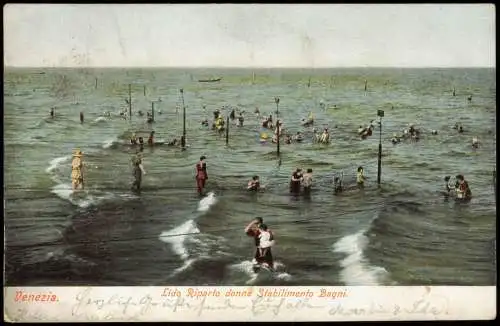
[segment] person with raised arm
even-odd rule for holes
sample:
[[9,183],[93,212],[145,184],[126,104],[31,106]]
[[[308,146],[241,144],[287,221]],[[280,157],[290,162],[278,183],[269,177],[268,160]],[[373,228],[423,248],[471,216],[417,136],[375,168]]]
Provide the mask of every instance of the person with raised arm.
[[[254,238],[256,249],[253,261],[251,262],[255,265],[253,270],[260,265],[273,269],[274,265],[272,253],[270,247],[266,247],[266,249],[263,256],[261,256],[261,250],[260,245],[261,237],[261,225],[263,225],[263,220],[261,217],[257,217],[257,218],[250,222],[245,228],[245,233],[249,236]],[[269,233],[269,237],[264,240],[266,241],[274,241],[274,234],[271,230],[266,227],[265,231]]]

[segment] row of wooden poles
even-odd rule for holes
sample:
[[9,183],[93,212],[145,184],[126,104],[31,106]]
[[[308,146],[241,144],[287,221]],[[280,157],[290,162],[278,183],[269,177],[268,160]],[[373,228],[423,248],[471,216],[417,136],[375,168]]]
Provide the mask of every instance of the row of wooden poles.
[[[183,93],[183,89],[180,89],[183,111],[183,133],[181,139],[181,146],[184,151],[186,148],[186,110]],[[128,86],[128,94],[129,116],[129,120],[132,120],[132,86],[130,83]],[[154,123],[155,108],[154,107],[155,101],[151,101],[151,118]],[[144,96],[146,96],[146,87],[144,84],[143,89]],[[97,77],[96,80],[95,86],[97,89],[97,79],[98,81]]]
[[[378,110],[377,114],[379,118],[379,140],[378,161],[377,182],[380,186],[381,180],[381,168],[382,146],[382,117],[384,117],[384,110]],[[183,130],[181,140],[181,146],[182,150],[186,150],[186,108],[184,98],[184,93],[183,89],[180,89],[183,113]],[[279,97],[275,97],[277,124],[277,134],[276,141],[277,150],[276,152],[279,159],[280,157],[280,145],[281,125],[279,119],[279,107],[280,99]],[[131,85],[130,83],[128,88],[129,94],[128,103],[129,105],[129,119],[132,120],[132,104]],[[229,143],[229,127],[230,119],[228,114],[226,119],[225,140],[227,146]],[[154,102],[152,102],[152,119],[154,122]],[[495,195],[496,193],[496,171],[495,173]],[[144,84],[144,97],[146,94],[146,87]],[[96,88],[97,86],[97,77],[96,79]],[[365,91],[366,89],[366,80],[365,82]]]
[[[180,89],[183,113],[183,131],[181,139],[181,146],[184,151],[186,148],[186,108],[184,98],[184,93],[183,89]],[[130,83],[128,86],[128,91],[129,119],[132,120],[132,88]],[[229,127],[230,119],[228,114],[226,119],[225,140],[227,146],[229,143]],[[277,119],[279,119],[279,103],[280,99],[277,97],[275,97]],[[280,156],[280,137],[277,137],[277,155]],[[150,104],[152,104],[152,119],[154,122],[154,101]],[[146,87],[144,84],[143,89],[144,96],[146,96]],[[97,89],[97,83],[98,79],[96,78],[95,86]],[[280,134],[279,126],[277,126],[278,130],[278,134]]]
[[[384,110],[378,110],[377,114],[379,118],[379,140],[378,161],[377,182],[380,186],[381,181],[382,141],[382,117],[384,117]],[[183,131],[181,139],[181,146],[182,150],[186,150],[186,110],[184,98],[184,93],[183,89],[180,89],[181,98],[182,102],[183,116]],[[280,146],[281,126],[279,118],[279,107],[280,99],[279,97],[275,97],[277,124],[276,122],[277,134],[276,140],[277,151],[277,155],[280,159]],[[228,114],[226,119],[225,140],[227,146],[229,143],[229,127],[230,119]],[[129,119],[132,120],[132,109],[131,88],[131,84],[129,84],[129,97],[128,101],[129,107]],[[154,102],[152,102],[152,118],[154,122]],[[146,93],[146,86],[144,86],[144,96]],[[495,186],[496,184],[496,172],[495,174]],[[496,185],[495,187],[495,195],[496,193]],[[96,80],[96,86],[97,84],[97,78]]]

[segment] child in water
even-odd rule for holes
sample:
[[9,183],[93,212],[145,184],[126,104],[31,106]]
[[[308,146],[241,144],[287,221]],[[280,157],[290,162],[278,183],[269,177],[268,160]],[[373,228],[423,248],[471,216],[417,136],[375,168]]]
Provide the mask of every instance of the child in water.
[[274,240],[271,240],[271,234],[268,230],[267,226],[265,224],[261,224],[259,228],[260,228],[259,241],[259,253],[260,257],[265,257],[271,246],[274,245]]

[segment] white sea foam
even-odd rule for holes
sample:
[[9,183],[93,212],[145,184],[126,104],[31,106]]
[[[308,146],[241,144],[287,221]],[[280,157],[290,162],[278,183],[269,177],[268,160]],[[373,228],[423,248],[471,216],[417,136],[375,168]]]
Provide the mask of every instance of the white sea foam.
[[[57,185],[53,187],[51,192],[55,194],[60,198],[68,201],[74,205],[78,206],[82,208],[86,208],[93,204],[97,203],[99,199],[87,193],[80,195],[81,194],[76,195],[75,191],[72,188],[71,184],[62,183]],[[77,190],[80,191],[82,190]]]
[[199,229],[198,229],[194,220],[188,220],[179,226],[171,230],[162,232],[159,238],[162,241],[171,244],[173,251],[183,260],[188,260],[189,254],[185,244],[186,237],[195,233],[199,233]]
[[[159,237],[159,240],[170,244],[174,253],[180,257],[183,261],[183,265],[173,271],[173,275],[180,273],[190,267],[197,259],[202,258],[202,254],[197,257],[193,258],[188,249],[187,243],[193,244],[203,251],[210,250],[210,245],[202,240],[192,236],[200,233],[194,218],[193,218],[170,230],[162,232]],[[198,212],[205,213],[217,202],[214,192],[210,192],[206,197],[202,198],[198,204]]]
[[217,201],[217,199],[214,192],[210,192],[207,196],[200,200],[199,204],[198,205],[198,211],[201,212],[205,212],[209,210]]
[[95,123],[103,122],[107,122],[108,118],[104,117],[99,117],[95,119],[94,122]]
[[172,276],[176,275],[188,269],[196,260],[197,259],[189,259],[185,261],[184,262],[182,266],[178,268],[173,271]]
[[273,265],[275,272],[272,272],[268,270],[263,270],[259,272],[254,272],[253,268],[254,264],[251,260],[247,260],[236,264],[231,265],[229,268],[245,274],[250,278],[246,282],[247,285],[252,285],[259,281],[267,279],[276,279],[288,281],[292,279],[292,275],[288,273],[281,271],[286,267],[282,262],[275,261]]
[[60,164],[67,162],[71,159],[71,156],[69,154],[68,156],[64,156],[56,158],[50,161],[49,166],[46,170],[47,173],[50,173],[54,171],[58,168]]
[[103,142],[102,148],[104,149],[108,149],[109,148],[115,143],[117,139],[115,138],[111,138],[113,139],[109,139]]
[[369,265],[363,254],[363,252],[369,242],[363,230],[354,234],[348,235],[342,238],[333,245],[334,252],[346,254],[346,256],[340,263],[342,269],[340,273],[341,280],[348,286],[371,286],[380,285],[381,280],[388,272],[383,268]]

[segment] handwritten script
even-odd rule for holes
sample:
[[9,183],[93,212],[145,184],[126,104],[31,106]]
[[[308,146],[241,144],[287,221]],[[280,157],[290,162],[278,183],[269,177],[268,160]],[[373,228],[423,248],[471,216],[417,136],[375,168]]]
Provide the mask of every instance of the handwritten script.
[[234,320],[256,317],[258,319],[278,316],[293,319],[307,320],[307,316],[316,316],[321,319],[330,320],[341,319],[368,320],[372,318],[397,319],[427,316],[435,318],[440,315],[447,315],[449,303],[446,298],[435,295],[426,294],[415,300],[399,303],[392,302],[380,303],[369,301],[365,304],[356,303],[354,298],[344,302],[336,300],[312,300],[308,298],[261,297],[257,296],[246,298],[218,298],[208,297],[192,298],[180,296],[170,297],[162,297],[158,295],[148,294],[136,296],[98,293],[94,288],[82,288],[72,300],[61,300],[72,309],[66,313],[64,317],[57,313],[58,309],[45,310],[43,306],[18,307],[5,311],[13,321],[58,321],[66,320],[103,321],[184,321],[188,319],[201,320],[198,318],[215,319],[219,316],[233,316]]

